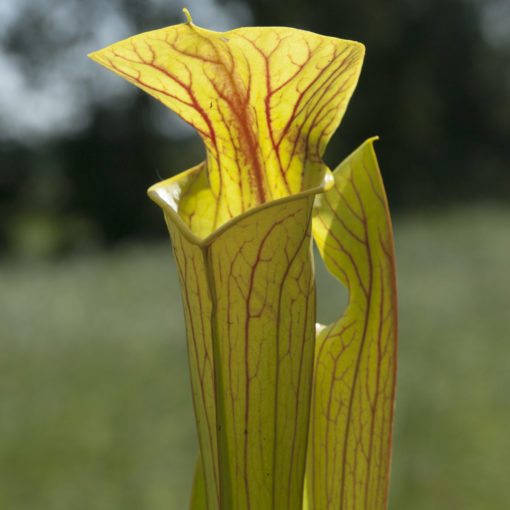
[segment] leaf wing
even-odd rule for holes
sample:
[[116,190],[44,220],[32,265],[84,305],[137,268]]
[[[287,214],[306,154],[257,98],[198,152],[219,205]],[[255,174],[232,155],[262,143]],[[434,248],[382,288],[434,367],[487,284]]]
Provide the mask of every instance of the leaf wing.
[[203,473],[203,467],[200,455],[200,453],[196,463],[194,476],[190,506],[190,510],[207,510],[207,501],[205,485]]

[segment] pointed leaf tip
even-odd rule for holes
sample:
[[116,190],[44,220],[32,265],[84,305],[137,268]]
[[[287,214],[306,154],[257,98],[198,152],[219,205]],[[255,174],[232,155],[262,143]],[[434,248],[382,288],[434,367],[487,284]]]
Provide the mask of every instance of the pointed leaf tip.
[[183,8],[182,10],[184,13],[187,19],[187,23],[192,24],[194,24],[193,23],[189,10],[187,8]]

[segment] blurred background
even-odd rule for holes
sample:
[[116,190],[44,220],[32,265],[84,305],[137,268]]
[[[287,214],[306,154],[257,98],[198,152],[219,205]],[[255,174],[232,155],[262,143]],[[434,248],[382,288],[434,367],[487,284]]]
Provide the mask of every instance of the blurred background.
[[[285,25],[363,42],[368,50],[359,85],[340,128],[329,145],[324,159],[332,168],[369,136],[380,135],[377,149],[394,219],[400,301],[400,351],[390,509],[507,509],[510,439],[510,269],[510,2],[503,0],[367,0],[363,2],[316,1],[190,0],[183,4],[170,0],[1,0],[0,17],[0,508],[12,510],[104,510],[176,510],[187,506],[196,445],[187,372],[184,329],[177,278],[160,210],[146,198],[146,187],[202,161],[205,151],[195,132],[157,102],[86,58],[86,54],[136,33],[185,21],[180,8],[189,7],[195,24],[220,31],[247,25]],[[345,295],[319,265],[319,320],[329,322],[343,309]]]

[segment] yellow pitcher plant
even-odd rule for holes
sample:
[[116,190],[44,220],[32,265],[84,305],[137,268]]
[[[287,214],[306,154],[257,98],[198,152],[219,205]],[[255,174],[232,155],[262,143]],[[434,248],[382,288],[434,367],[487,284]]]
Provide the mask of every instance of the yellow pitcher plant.
[[[186,23],[137,35],[91,54],[91,58],[157,98],[195,128],[206,146],[206,161],[149,189],[149,196],[163,209],[179,274],[185,317],[193,399],[200,449],[191,501],[191,510],[385,510],[387,501],[395,384],[397,315],[393,240],[386,197],[373,147],[374,138],[366,141],[331,173],[322,160],[325,147],[341,120],[358,80],[364,54],[363,44],[289,28],[256,26],[219,33],[196,27],[189,16]],[[349,303],[337,321],[327,326],[317,325],[312,237],[329,269],[349,291]]]

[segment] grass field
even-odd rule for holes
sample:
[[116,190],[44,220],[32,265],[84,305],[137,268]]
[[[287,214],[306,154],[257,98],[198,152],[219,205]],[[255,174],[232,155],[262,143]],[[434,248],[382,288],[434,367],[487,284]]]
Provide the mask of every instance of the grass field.
[[[186,509],[196,446],[186,362],[185,339],[178,284],[168,243],[126,248],[104,255],[90,255],[55,263],[3,262],[0,266],[0,506],[4,510],[179,510]],[[400,312],[399,368],[390,508],[394,510],[507,510],[510,466],[510,210],[479,207],[452,212],[399,218],[395,221]],[[320,266],[318,273],[320,320],[326,322],[335,318],[345,301],[345,294]]]

